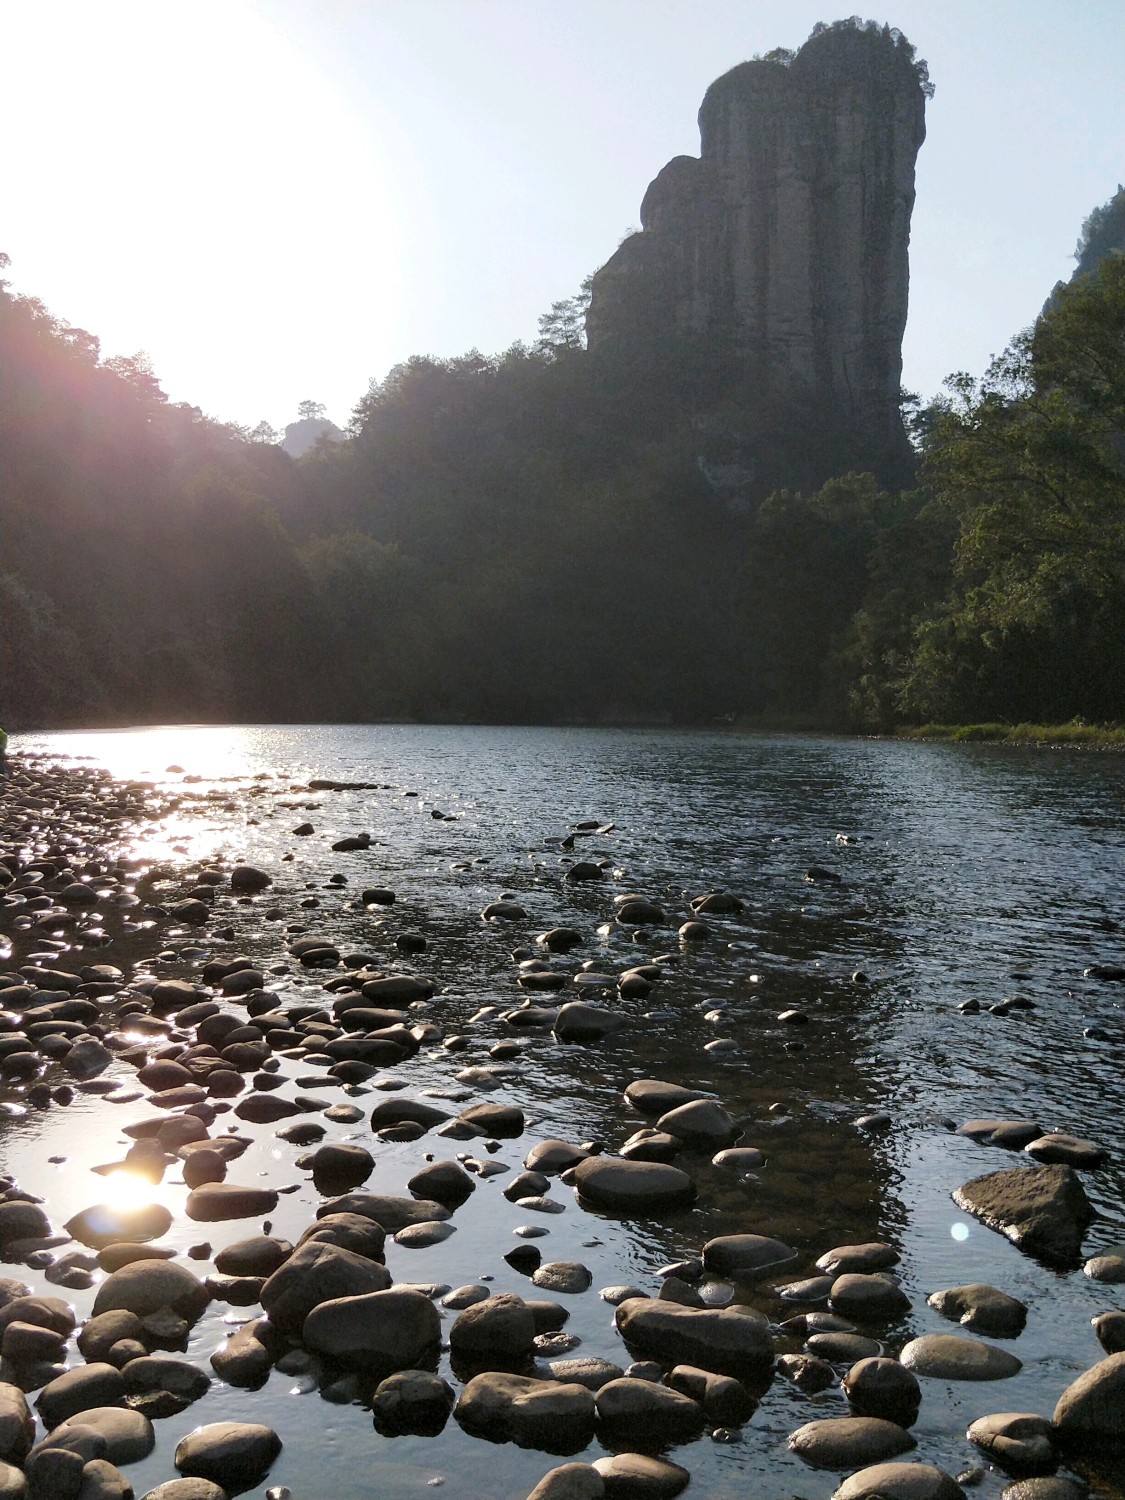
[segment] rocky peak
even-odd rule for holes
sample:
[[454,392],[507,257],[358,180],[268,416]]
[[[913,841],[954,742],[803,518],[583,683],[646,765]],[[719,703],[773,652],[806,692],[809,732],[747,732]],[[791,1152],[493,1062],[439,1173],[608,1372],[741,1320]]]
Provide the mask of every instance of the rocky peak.
[[[738,65],[709,86],[699,113],[701,155],[674,157],[650,184],[641,208],[642,231],[628,238],[594,278],[587,327],[590,348],[606,357],[650,359],[653,346],[677,349],[680,370],[704,371],[694,393],[703,410],[733,404],[743,447],[755,450],[755,469],[771,469],[770,449],[790,445],[794,429],[819,431],[807,454],[824,449],[822,464],[871,467],[886,475],[910,455],[900,416],[901,342],[907,313],[909,233],[917,152],[924,138],[925,70],[901,35],[886,28],[840,23],[817,30],[796,54],[781,52]],[[706,455],[712,461],[746,456],[729,451]]]

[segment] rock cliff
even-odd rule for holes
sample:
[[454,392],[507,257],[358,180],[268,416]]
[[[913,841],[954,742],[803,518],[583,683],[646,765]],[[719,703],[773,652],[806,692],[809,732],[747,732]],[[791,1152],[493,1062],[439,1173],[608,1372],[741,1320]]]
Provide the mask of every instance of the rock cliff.
[[818,28],[797,53],[779,52],[737,66],[710,85],[699,113],[701,156],[673,158],[651,183],[641,207],[642,231],[629,237],[594,278],[587,324],[589,347],[604,358],[670,361],[695,400],[694,425],[711,435],[700,467],[737,482],[809,482],[842,465],[872,467],[888,479],[910,459],[900,413],[901,342],[907,313],[908,247],[916,156],[925,134],[926,70],[903,37],[889,28],[853,22]]

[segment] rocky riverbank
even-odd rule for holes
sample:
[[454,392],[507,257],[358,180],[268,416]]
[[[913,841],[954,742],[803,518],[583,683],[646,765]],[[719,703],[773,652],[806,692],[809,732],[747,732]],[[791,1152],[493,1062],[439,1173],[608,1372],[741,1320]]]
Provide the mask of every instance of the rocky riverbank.
[[[623,1046],[694,954],[718,944],[744,903],[728,890],[698,891],[690,901],[623,887],[600,849],[614,829],[593,819],[557,833],[560,900],[574,899],[574,923],[537,930],[518,892],[502,891],[470,917],[489,935],[512,934],[509,977],[522,997],[446,1024],[424,934],[395,921],[396,891],[360,881],[373,836],[359,829],[331,843],[341,868],[307,882],[308,800],[392,788],[323,780],[272,788],[271,812],[291,816],[293,848],[273,865],[145,858],[143,832],[231,811],[243,818],[267,800],[261,776],[214,786],[117,781],[92,767],[12,760],[0,803],[0,933],[7,950],[0,979],[0,1105],[14,1129],[35,1118],[57,1143],[94,1122],[107,1143],[77,1212],[59,1216],[48,1182],[6,1178],[0,1201],[0,1254],[14,1274],[0,1283],[0,1500],[125,1500],[130,1474],[174,1428],[168,1473],[145,1500],[215,1500],[267,1486],[290,1438],[268,1393],[280,1373],[337,1408],[360,1411],[384,1440],[437,1439],[451,1422],[470,1438],[544,1455],[534,1500],[675,1496],[690,1483],[694,1445],[745,1443],[776,1389],[787,1393],[789,1453],[836,1484],[839,1499],[950,1500],[1003,1481],[1009,1500],[1077,1500],[1088,1481],[1113,1494],[1125,1424],[1125,1312],[1107,1305],[1125,1276],[1125,1249],[1084,1255],[1094,1211],[1084,1185],[1107,1164],[1105,1147],[1027,1119],[949,1121],[996,1169],[948,1186],[961,1210],[1050,1267],[1107,1286],[1086,1373],[1059,1381],[1053,1410],[1011,1413],[978,1398],[959,1468],[926,1462],[928,1429],[952,1391],[1019,1377],[1019,1341],[1033,1307],[1003,1288],[977,1283],[934,1288],[927,1307],[959,1330],[911,1335],[917,1308],[901,1281],[899,1248],[881,1239],[810,1249],[759,1229],[750,1197],[731,1231],[697,1241],[640,1285],[599,1281],[599,1234],[618,1221],[659,1224],[693,1212],[717,1180],[750,1187],[766,1157],[716,1090],[636,1076],[618,1097],[616,1147],[575,1125],[569,1139],[541,1133],[515,1096],[520,1068],[545,1048]],[[489,1194],[513,1206],[522,1222],[491,1237],[487,1270],[465,1258],[462,1283],[418,1279],[414,1256],[444,1245]],[[582,1352],[567,1323],[593,1297],[612,1319],[610,1357]],[[476,1050],[488,1031],[487,1055],[435,1088],[425,1059]],[[542,1245],[563,1214],[580,1218],[584,1256],[562,1257]],[[578,892],[604,891],[605,951],[580,959],[593,934]],[[775,1018],[796,1058],[809,1014],[792,1006]],[[409,1171],[401,1193],[370,1190],[393,1156]],[[878,1112],[856,1117],[854,1130],[877,1143],[894,1122]],[[388,919],[366,952],[349,935],[362,916]],[[268,1149],[291,1181],[263,1181],[251,1166]],[[810,889],[832,887],[836,871],[814,864],[800,876]],[[208,1353],[201,1332],[219,1309],[228,1335]],[[325,891],[347,891],[350,919],[320,909]],[[1104,963],[1093,978],[1114,986],[1125,972]],[[706,1044],[718,1058],[738,1048],[721,1036]]]

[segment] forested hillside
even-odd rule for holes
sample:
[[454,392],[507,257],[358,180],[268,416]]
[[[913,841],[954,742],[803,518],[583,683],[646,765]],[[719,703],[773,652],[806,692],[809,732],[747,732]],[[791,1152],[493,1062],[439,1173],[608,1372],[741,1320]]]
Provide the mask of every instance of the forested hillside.
[[436,720],[702,723],[719,718],[874,729],[929,719],[1125,719],[1125,259],[1119,244],[1088,254],[1121,220],[1121,194],[1086,226],[1084,267],[979,380],[954,375],[943,398],[910,418],[919,467],[912,489],[887,493],[872,475],[841,474],[813,493],[731,491],[699,455],[696,424],[673,379],[653,380],[583,345],[581,300],[553,308],[537,346],[451,360],[411,359],[366,393],[345,441],[323,440],[296,461],[275,444],[168,401],[143,360],[100,359],[97,339],[6,288],[0,294],[4,726],[10,728],[179,721]]

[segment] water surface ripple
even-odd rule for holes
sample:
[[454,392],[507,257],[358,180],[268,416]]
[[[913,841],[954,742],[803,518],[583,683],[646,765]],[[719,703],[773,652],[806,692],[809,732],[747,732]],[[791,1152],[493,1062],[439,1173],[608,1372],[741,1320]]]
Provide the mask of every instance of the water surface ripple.
[[[1061,1389],[1101,1355],[1088,1320],[1122,1301],[1121,1290],[1044,1268],[986,1229],[966,1224],[948,1196],[966,1178],[1022,1160],[953,1135],[948,1125],[977,1115],[1027,1117],[1109,1147],[1110,1165],[1083,1178],[1100,1215],[1086,1251],[1125,1240],[1125,1113],[1122,1109],[1125,987],[1082,978],[1089,963],[1124,960],[1125,757],[1009,748],[690,732],[390,726],[150,730],[20,737],[14,748],[91,758],[121,776],[176,784],[175,762],[217,795],[165,823],[128,831],[128,851],[173,869],[246,859],[276,875],[275,889],[251,905],[223,905],[235,942],[136,933],[93,957],[170,977],[198,975],[200,956],[155,962],[161,943],[284,960],[284,923],[263,919],[269,905],[390,967],[432,978],[440,991],[420,1015],[473,1038],[468,1052],[425,1051],[398,1070],[415,1087],[455,1087],[454,1075],[512,1032],[499,1016],[467,1026],[479,1006],[519,1004],[511,948],[558,923],[588,935],[569,967],[594,958],[610,972],[668,951],[680,961],[645,1001],[607,1001],[632,1016],[632,1028],[600,1046],[575,1047],[535,1038],[499,1091],[474,1096],[520,1103],[529,1132],[497,1153],[515,1169],[536,1136],[598,1137],[613,1151],[643,1122],[621,1100],[631,1078],[651,1076],[713,1090],[768,1159],[754,1182],[738,1186],[697,1153],[680,1158],[701,1189],[695,1210],[633,1222],[585,1212],[556,1184],[567,1212],[549,1219],[544,1259],[582,1259],[594,1272],[594,1291],[567,1300],[582,1353],[628,1362],[598,1287],[629,1281],[656,1290],[655,1268],[725,1231],[777,1234],[801,1251],[800,1271],[833,1244],[886,1238],[901,1251],[900,1278],[914,1309],[885,1341],[892,1352],[918,1333],[955,1331],[925,1304],[930,1291],[969,1281],[992,1282],[1030,1305],[1018,1377],[993,1386],[926,1381],[915,1456],[957,1473],[981,1460],[963,1435],[972,1418],[997,1410],[1050,1412]],[[231,1417],[273,1424],[287,1445],[269,1477],[302,1500],[448,1495],[453,1500],[519,1500],[557,1459],[468,1437],[451,1420],[440,1438],[380,1438],[363,1408],[330,1406],[277,1373],[257,1394],[216,1386],[187,1413],[158,1423],[157,1452],[127,1471],[137,1493],[170,1476],[174,1441],[196,1423]],[[841,1476],[810,1469],[786,1452],[785,1437],[802,1422],[847,1411],[837,1391],[810,1398],[777,1379],[738,1442],[675,1448],[699,1500],[795,1496],[826,1500]],[[5,1121],[2,1165],[45,1199],[54,1223],[98,1198],[91,1173],[132,1111],[82,1097],[70,1108]],[[502,1259],[526,1214],[502,1198],[503,1176],[481,1183],[447,1242],[416,1253],[389,1244],[388,1264],[398,1280],[465,1282],[492,1275],[494,1291],[530,1291]],[[292,1163],[299,1153],[262,1129],[232,1178],[301,1186],[273,1215],[275,1231],[295,1240],[320,1200]],[[397,1193],[438,1142],[380,1143],[363,1123],[328,1133],[369,1145],[378,1159],[370,1190]],[[643,941],[598,939],[617,893],[636,890],[663,904],[670,922]],[[674,936],[690,897],[719,887],[745,899],[740,917],[714,921],[711,942],[682,947]],[[188,1355],[202,1365],[242,1311],[215,1303],[195,1330]],[[608,858],[612,878],[576,888],[562,884],[566,858]],[[527,922],[483,924],[479,911],[506,892],[526,906]],[[315,978],[293,967],[275,980],[282,1002],[319,996]],[[310,777],[379,782],[379,790],[290,794]],[[1018,993],[1035,1005],[1005,1017],[957,1011],[968,997],[986,1006]],[[616,824],[567,852],[552,843],[586,817]],[[365,911],[356,899],[367,884],[394,888],[395,907]],[[407,929],[427,937],[428,951],[407,962],[392,941]],[[891,1114],[892,1129],[874,1137],[852,1123],[874,1108]],[[362,829],[375,841],[365,852],[332,853],[330,843]],[[181,1215],[165,1239],[182,1250],[202,1235]],[[785,1305],[761,1287],[744,1294],[776,1319]],[[216,1248],[252,1230],[237,1224],[210,1226]],[[777,1020],[791,1006],[811,1017],[799,1036]],[[974,1493],[993,1500],[1006,1480],[990,1471]],[[806,884],[809,865],[833,870],[840,883]],[[738,1044],[730,1053],[703,1050],[719,1036]],[[307,817],[317,832],[297,839],[289,831]],[[347,875],[342,891],[325,888],[332,872]],[[84,1314],[94,1293],[72,1294]]]

